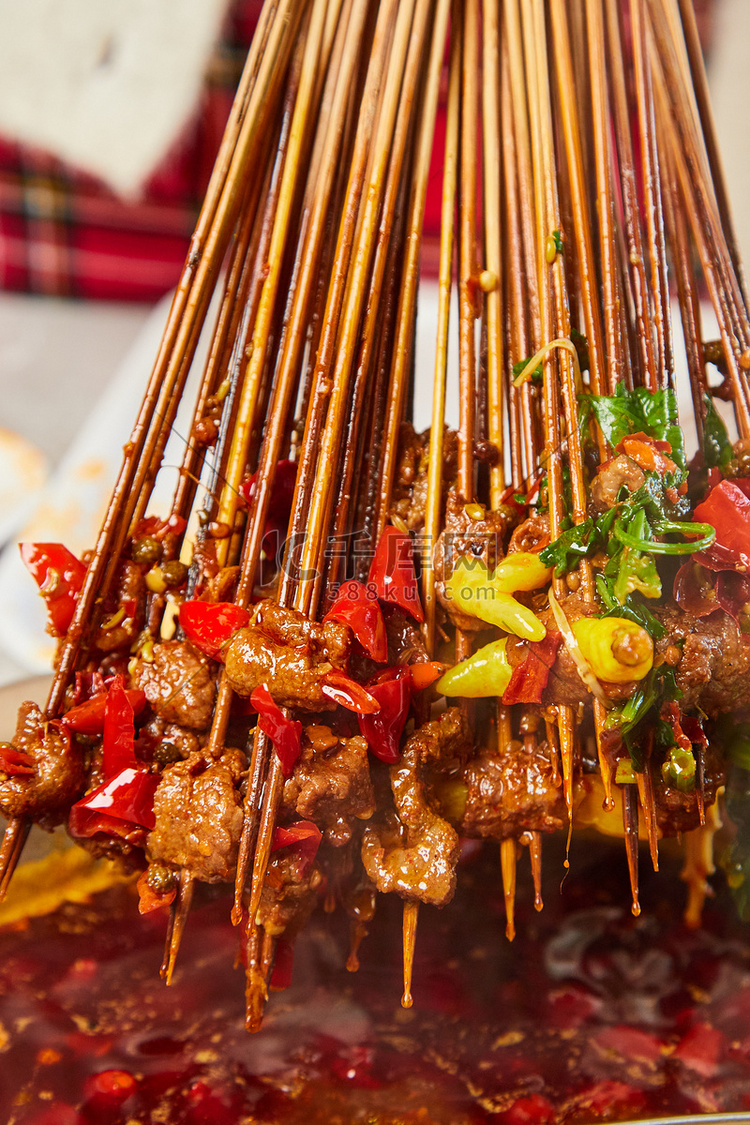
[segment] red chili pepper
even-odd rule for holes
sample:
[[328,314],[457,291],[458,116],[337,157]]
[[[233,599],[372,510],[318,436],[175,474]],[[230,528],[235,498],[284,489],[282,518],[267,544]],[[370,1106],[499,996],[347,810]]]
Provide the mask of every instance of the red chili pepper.
[[124,675],[116,675],[109,688],[105,708],[103,735],[103,770],[105,778],[112,777],[126,768],[136,766],[134,747],[135,732],[134,727],[134,710],[129,701],[125,687]]
[[384,618],[374,590],[353,578],[341,585],[330,609],[323,619],[324,622],[337,621],[348,625],[363,648],[377,663],[386,663],[388,658],[387,638]]
[[153,808],[154,794],[159,781],[159,776],[141,768],[127,767],[106,781],[72,806],[69,816],[69,828],[72,836],[89,837],[100,831],[112,832],[118,835],[128,835],[135,825],[151,830],[155,823]]
[[325,681],[321,689],[322,693],[344,707],[359,714],[372,714],[380,710],[380,705],[370,692],[346,674],[335,669],[328,672],[325,676]]
[[188,640],[212,658],[221,661],[223,649],[236,631],[246,625],[249,620],[249,612],[244,608],[231,603],[224,602],[214,603],[197,600],[185,601],[180,607],[179,614],[180,624]]
[[369,583],[378,598],[388,603],[397,604],[420,623],[424,622],[424,615],[419,595],[414,563],[413,544],[410,536],[389,525],[384,530],[379,540],[369,573]]
[[19,545],[22,560],[36,582],[46,603],[49,617],[49,629],[55,636],[63,636],[67,632],[74,615],[78,598],[86,575],[86,567],[61,543],[23,543]]
[[374,714],[358,715],[358,721],[361,733],[368,743],[369,750],[384,763],[392,764],[398,761],[400,756],[400,740],[408,714],[411,700],[411,678],[406,667],[399,669],[392,669],[387,671],[397,673],[387,680],[367,685],[367,689],[380,705],[380,710]]
[[443,673],[447,667],[444,663],[436,661],[430,661],[408,665],[408,669],[411,680],[411,689],[414,694],[421,692],[434,683]]
[[178,536],[182,534],[187,526],[187,521],[182,517],[172,513],[165,521],[157,516],[146,517],[137,524],[133,534],[133,540],[148,536],[161,541],[170,532]]
[[528,642],[528,653],[524,660],[514,668],[502,698],[504,704],[519,703],[540,703],[562,640],[561,633],[549,632],[541,642]]
[[25,751],[20,751],[10,744],[0,745],[0,771],[10,776],[21,775],[33,776],[36,772],[32,758]]
[[695,561],[715,569],[733,569],[739,566],[750,568],[750,500],[741,487],[731,480],[722,480],[696,508],[693,517],[695,521],[709,524],[716,529],[716,541],[711,547],[695,555]]
[[284,827],[276,827],[273,834],[271,848],[271,852],[287,847],[294,847],[298,852],[303,863],[302,870],[303,875],[307,873],[314,862],[322,837],[321,831],[313,821],[301,820]]
[[290,720],[281,710],[272,697],[267,684],[263,683],[254,690],[250,697],[250,702],[258,713],[258,726],[271,740],[282,767],[284,777],[290,777],[301,751],[302,722]]
[[[108,694],[106,690],[96,694],[92,697],[72,708],[62,716],[61,720],[64,726],[75,732],[86,735],[94,735],[102,733],[104,729],[105,716]],[[135,715],[139,714],[145,705],[146,699],[144,692],[139,689],[126,689],[125,695]]]

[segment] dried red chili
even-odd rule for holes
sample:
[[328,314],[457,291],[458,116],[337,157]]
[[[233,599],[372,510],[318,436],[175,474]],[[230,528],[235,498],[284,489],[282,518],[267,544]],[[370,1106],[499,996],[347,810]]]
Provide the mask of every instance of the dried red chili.
[[734,481],[722,480],[695,509],[693,520],[710,524],[716,531],[716,539],[713,545],[695,556],[695,561],[714,570],[733,569],[737,567],[750,568],[750,500],[743,489]]
[[354,578],[342,584],[339,588],[333,603],[323,621],[335,621],[347,624],[362,647],[377,663],[385,663],[388,658],[387,639],[384,618],[374,590]]
[[[105,715],[108,697],[108,690],[96,694],[92,697],[73,707],[62,716],[62,723],[69,729],[77,733],[88,735],[97,735],[104,731]],[[145,707],[146,698],[144,692],[139,689],[125,689],[125,695],[135,716]]]
[[335,669],[328,672],[325,676],[325,681],[321,689],[322,693],[342,706],[358,714],[373,714],[379,710],[380,705],[370,692],[346,674]]
[[314,861],[322,838],[322,832],[314,822],[306,820],[300,820],[284,827],[278,826],[274,830],[271,847],[271,852],[288,847],[293,847],[299,855],[302,862],[301,875],[307,874]]
[[153,808],[154,795],[160,777],[142,768],[127,766],[72,806],[69,817],[69,830],[74,837],[89,837],[101,832],[124,836],[129,836],[135,826],[151,830],[155,823]]
[[420,599],[414,563],[413,543],[410,536],[389,525],[383,530],[370,568],[369,583],[377,597],[386,602],[398,605],[419,622],[424,622],[424,614]]
[[112,777],[124,769],[136,765],[134,746],[135,733],[134,726],[134,710],[126,693],[124,676],[116,675],[109,687],[105,707],[102,750],[103,754],[103,770],[105,778]]
[[266,683],[258,686],[250,696],[250,702],[258,713],[258,726],[270,738],[280,762],[284,777],[290,777],[301,751],[301,742],[302,726],[301,722],[289,719],[282,711],[273,699]]
[[2,743],[0,747],[0,772],[10,776],[19,775],[33,776],[36,772],[32,758],[25,752],[17,749],[9,743]]
[[[395,669],[389,669],[377,679],[381,682],[369,683],[366,688],[379,704],[381,708],[374,714],[358,715],[360,730],[373,754],[385,763],[392,764],[398,761],[400,756],[400,741],[408,714],[411,701],[411,678],[407,667]],[[389,679],[383,679],[384,675],[389,675]]]
[[180,607],[179,614],[180,624],[187,639],[213,659],[222,660],[222,651],[235,631],[247,624],[249,620],[249,612],[244,608],[233,603],[223,602],[210,603],[198,600],[185,601]]
[[86,566],[60,543],[21,543],[19,547],[22,560],[36,582],[47,606],[49,621],[49,630],[53,635],[62,636],[67,632],[73,618],[86,573]]
[[523,661],[513,669],[511,676],[502,698],[504,704],[519,703],[540,703],[562,640],[561,633],[549,632],[542,641],[527,643],[528,653]]

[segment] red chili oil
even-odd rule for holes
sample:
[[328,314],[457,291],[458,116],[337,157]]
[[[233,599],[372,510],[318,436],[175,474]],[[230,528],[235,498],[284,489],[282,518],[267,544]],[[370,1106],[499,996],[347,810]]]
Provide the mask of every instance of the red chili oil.
[[574,842],[571,873],[560,888],[560,857],[546,859],[545,910],[536,914],[524,861],[519,872],[516,941],[507,943],[498,858],[491,847],[464,869],[452,908],[420,910],[412,1010],[400,1009],[400,902],[384,900],[362,949],[360,973],[346,973],[346,924],[321,914],[298,942],[292,988],[271,997],[262,1031],[252,1036],[244,1030],[243,974],[234,967],[237,934],[228,922],[228,897],[209,890],[192,910],[171,988],[159,979],[166,920],[164,915],[138,916],[133,887],[116,885],[85,905],[65,905],[54,914],[0,931],[0,1120],[11,1125],[249,1125],[253,1122],[390,1125],[542,1125],[750,1109],[750,945],[723,890],[707,906],[702,930],[687,930],[681,919],[684,889],[674,863],[657,876],[643,872],[641,917],[630,914],[622,850],[597,841],[596,847]]

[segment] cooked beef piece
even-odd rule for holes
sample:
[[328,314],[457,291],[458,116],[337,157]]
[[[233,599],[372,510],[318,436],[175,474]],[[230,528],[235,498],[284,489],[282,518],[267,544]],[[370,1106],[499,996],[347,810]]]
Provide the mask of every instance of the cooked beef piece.
[[0,811],[8,818],[27,817],[49,829],[65,821],[70,807],[84,792],[86,785],[83,757],[79,748],[71,743],[70,735],[58,721],[46,721],[39,707],[34,702],[24,702],[19,710],[16,730],[11,745],[5,744],[9,767],[15,765],[21,772],[3,772],[4,747],[0,744]]
[[367,742],[360,736],[349,738],[339,737],[325,725],[312,725],[305,728],[301,755],[284,787],[283,803],[290,815],[312,820],[323,830],[330,842],[338,846],[351,839],[353,818],[368,819],[375,810],[374,796],[369,769]]
[[149,861],[170,864],[187,870],[194,878],[210,883],[232,880],[236,865],[238,845],[243,821],[242,804],[238,786],[245,765],[244,757],[238,750],[228,749],[217,762],[207,758],[199,750],[188,758],[165,768],[155,794],[154,803],[155,826],[148,836],[147,851]]
[[165,721],[161,716],[156,715],[140,729],[136,744],[136,754],[145,761],[154,761],[161,765],[167,765],[180,759],[184,759],[201,748],[201,743],[196,733],[177,724]]
[[591,484],[590,492],[592,504],[596,510],[603,511],[613,507],[617,501],[620,490],[623,486],[631,493],[636,491],[645,483],[645,476],[642,470],[631,458],[624,454],[619,454],[601,467]]
[[479,514],[480,505],[467,505],[459,493],[452,489],[448,495],[446,505],[445,529],[438,538],[435,548],[433,561],[435,569],[437,597],[453,623],[463,631],[477,631],[488,628],[486,623],[461,611],[453,600],[445,597],[445,583],[451,576],[460,558],[482,559],[491,571],[503,555],[503,543],[512,525],[513,516],[509,508],[498,512],[487,511],[477,520],[469,511]]
[[[401,425],[399,439],[399,451],[392,497],[391,516],[397,516],[411,532],[424,527],[427,496],[430,430],[417,434],[410,423],[404,421]],[[446,427],[444,431],[442,465],[443,495],[455,481],[457,469],[457,434]]]
[[562,787],[562,779],[548,743],[544,739],[534,746],[514,739],[508,746],[493,752],[484,749],[477,758],[470,762],[463,774],[463,780],[468,790],[465,810],[459,829],[463,836],[501,839],[520,836],[524,831],[553,832],[561,829],[568,822]]
[[210,672],[208,660],[186,641],[168,641],[154,646],[152,663],[148,663],[142,658],[138,658],[132,672],[133,685],[143,690],[151,707],[164,720],[194,730],[202,731],[210,726],[215,696],[215,684]]
[[278,937],[282,934],[291,939],[303,928],[314,908],[317,900],[317,890],[321,882],[320,870],[313,864],[309,869],[306,861],[292,846],[273,852],[268,867],[258,909],[257,919],[269,936]]
[[[654,792],[658,827],[664,836],[674,836],[697,828],[700,824],[700,808],[698,798],[698,786],[696,773],[696,787],[692,792],[686,793],[665,784],[658,769],[654,771]],[[720,749],[710,745],[701,751],[703,758],[703,797],[704,807],[708,808],[715,803],[717,790],[726,783],[728,765]]]
[[114,594],[106,599],[104,616],[92,639],[92,647],[100,651],[109,653],[124,648],[128,649],[143,628],[145,618],[146,588],[142,569],[134,562],[126,560],[121,563],[118,572],[116,590]]
[[455,829],[431,807],[423,774],[425,768],[448,763],[452,765],[468,751],[470,737],[466,720],[460,708],[446,709],[438,718],[423,725],[407,740],[400,762],[391,767],[390,775],[396,813],[387,816],[377,824],[365,828],[362,843],[362,860],[367,875],[381,893],[394,891],[404,898],[443,906],[452,899],[455,889],[455,868],[459,853],[459,840]]
[[535,513],[521,523],[513,531],[508,546],[508,554],[520,551],[527,552],[539,551],[550,542],[550,530],[549,517],[547,513]]
[[405,663],[422,663],[429,659],[422,631],[413,618],[400,607],[393,605],[384,605],[383,608],[388,646],[388,664],[393,665]]
[[352,634],[348,626],[332,622],[322,625],[308,619],[297,611],[280,607],[270,599],[257,604],[253,623],[235,633],[226,649],[225,663],[226,673],[233,690],[242,697],[249,697],[259,684],[266,683],[277,704],[309,711],[333,710],[337,705],[322,692],[326,673],[332,669],[344,670],[347,666]]
[[698,707],[712,718],[724,713],[750,708],[750,643],[743,635],[732,617],[720,610],[706,617],[696,618],[683,610],[667,609],[654,611],[667,630],[667,635],[656,643],[657,655],[666,656],[671,663],[680,652],[675,668],[677,686],[683,693],[679,706],[684,713]]

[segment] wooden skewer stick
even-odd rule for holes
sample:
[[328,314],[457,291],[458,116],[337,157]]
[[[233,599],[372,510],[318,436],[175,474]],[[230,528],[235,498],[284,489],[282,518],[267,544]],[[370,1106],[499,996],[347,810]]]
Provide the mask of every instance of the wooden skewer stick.
[[506,915],[506,936],[509,941],[513,941],[515,937],[515,906],[516,884],[517,850],[517,844],[515,838],[511,837],[501,840],[501,867]]
[[413,1006],[412,983],[417,924],[420,905],[418,901],[405,900],[403,906],[403,992],[400,1006],[407,1009]]

